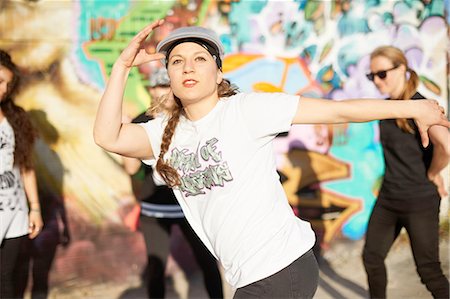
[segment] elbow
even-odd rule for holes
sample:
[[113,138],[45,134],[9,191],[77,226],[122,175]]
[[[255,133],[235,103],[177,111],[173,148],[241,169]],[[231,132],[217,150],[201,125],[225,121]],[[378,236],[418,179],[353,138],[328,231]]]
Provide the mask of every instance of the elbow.
[[102,135],[95,131],[93,133],[93,139],[96,145],[106,150],[107,150],[107,143],[105,139],[105,138],[102,137]]
[[101,148],[102,146],[102,141],[101,139],[96,132],[95,130],[93,133],[93,139],[96,145],[100,146]]

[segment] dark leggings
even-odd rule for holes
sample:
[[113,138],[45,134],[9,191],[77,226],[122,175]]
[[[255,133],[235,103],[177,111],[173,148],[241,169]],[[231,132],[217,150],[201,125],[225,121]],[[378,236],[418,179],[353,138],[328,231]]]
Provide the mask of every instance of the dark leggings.
[[370,298],[386,298],[386,294],[387,276],[384,261],[392,245],[400,233],[401,228],[405,228],[409,236],[412,251],[417,271],[421,279],[421,281],[432,294],[434,298],[449,298],[449,282],[443,273],[440,265],[439,254],[439,210],[432,208],[416,212],[406,213],[399,213],[386,208],[377,202],[372,213],[370,218],[366,235],[366,240],[363,252],[363,260],[368,279]]
[[17,262],[21,245],[27,238],[27,236],[23,236],[15,238],[8,239],[4,239],[0,247],[0,298],[14,298],[15,294],[14,275]]
[[203,273],[203,277],[207,292],[210,298],[223,298],[223,294],[221,276],[218,268],[217,261],[197,236],[188,223],[185,218],[177,218],[173,219],[167,218],[155,218],[140,215],[140,229],[143,233],[147,249],[148,260],[147,271],[147,290],[149,298],[164,298],[165,294],[165,280],[164,276],[167,259],[170,253],[170,236],[173,225],[177,224],[183,233],[184,237],[190,245],[197,262]]

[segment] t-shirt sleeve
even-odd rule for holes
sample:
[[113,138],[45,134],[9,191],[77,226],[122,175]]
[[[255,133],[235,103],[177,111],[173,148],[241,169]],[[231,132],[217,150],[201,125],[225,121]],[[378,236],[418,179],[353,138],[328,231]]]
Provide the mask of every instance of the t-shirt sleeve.
[[289,131],[299,103],[300,95],[291,95],[283,93],[249,93],[239,99],[240,110],[245,123],[246,123],[250,133],[255,138],[261,138],[269,136],[274,136],[283,132]]
[[156,164],[157,158],[159,156],[161,144],[162,136],[165,126],[164,117],[158,117],[147,122],[139,123],[139,125],[143,127],[146,132],[150,142],[154,156],[156,158],[147,160],[142,160],[142,162],[148,165],[152,166]]

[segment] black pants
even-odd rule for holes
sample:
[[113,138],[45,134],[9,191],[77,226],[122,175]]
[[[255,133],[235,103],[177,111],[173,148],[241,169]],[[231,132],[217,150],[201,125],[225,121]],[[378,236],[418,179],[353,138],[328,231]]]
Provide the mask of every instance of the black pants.
[[317,289],[319,277],[319,270],[318,265],[312,250],[310,250],[293,262],[288,266],[280,271],[268,277],[238,289],[236,291],[233,299],[256,299],[265,298],[269,299],[278,298],[312,298],[314,295]]
[[[401,229],[404,227],[409,235],[411,247],[417,271],[421,279],[421,281],[432,294],[434,298],[449,298],[449,283],[442,271],[439,258],[439,209],[432,208],[418,212],[402,213],[396,212],[386,208],[377,202],[372,213],[370,218],[366,235],[366,240],[363,252],[363,260],[368,279],[370,298],[386,298],[386,294],[387,276],[384,261],[393,243],[399,235]],[[393,276],[395,280],[395,273]]]
[[221,277],[215,257],[211,254],[192,229],[185,218],[177,218],[173,219],[167,218],[155,218],[140,215],[140,229],[143,233],[147,249],[148,258],[147,273],[147,289],[149,298],[164,298],[165,292],[165,280],[164,275],[167,259],[170,253],[170,236],[173,225],[178,225],[190,246],[198,264],[203,273],[204,282],[210,298],[223,298],[223,293]]
[[16,285],[16,294],[18,298],[23,298],[28,285],[30,269],[32,274],[32,278],[31,299],[44,299],[48,297],[49,289],[49,276],[59,243],[59,230],[53,225],[44,226],[44,228],[41,233],[33,240],[24,240],[21,247],[19,260],[18,261],[15,275]]
[[17,265],[17,261],[19,257],[19,254],[22,242],[26,241],[29,236],[23,236],[21,237],[8,239],[4,239],[0,247],[0,298],[15,298],[15,287],[14,276]]

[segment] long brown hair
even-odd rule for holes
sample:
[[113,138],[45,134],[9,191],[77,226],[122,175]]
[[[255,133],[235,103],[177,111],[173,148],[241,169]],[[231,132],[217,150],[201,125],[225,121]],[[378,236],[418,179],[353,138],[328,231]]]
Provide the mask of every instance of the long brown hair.
[[[395,47],[391,46],[383,46],[378,48],[377,48],[371,53],[370,58],[371,60],[376,57],[382,56],[388,59],[392,62],[393,66],[397,66],[404,65],[409,76],[405,84],[404,89],[398,100],[410,100],[413,95],[415,94],[419,83],[419,79],[417,73],[413,70],[408,67],[407,60],[403,52],[399,49]],[[396,119],[396,125],[400,128],[405,132],[414,134],[414,130],[409,123],[407,119]]]
[[25,110],[14,103],[14,98],[19,89],[20,83],[20,71],[7,52],[0,50],[0,66],[8,69],[13,74],[13,78],[8,87],[8,91],[1,101],[0,103],[0,107],[4,115],[13,129],[15,138],[14,160],[14,164],[19,166],[22,169],[28,170],[33,168],[32,151],[33,153],[34,144],[37,137],[37,133],[33,126],[30,118],[28,114]]
[[[160,152],[156,166],[157,171],[159,172],[166,183],[170,187],[179,186],[181,183],[180,178],[176,170],[170,166],[170,164],[163,158],[165,154],[168,150],[174,133],[179,120],[181,115],[185,115],[180,99],[175,96],[175,104],[173,109],[170,113],[170,116],[162,137],[162,140]],[[237,87],[231,84],[229,80],[223,79],[218,88],[218,97],[228,97],[233,95],[237,93],[238,91]]]

